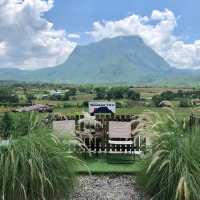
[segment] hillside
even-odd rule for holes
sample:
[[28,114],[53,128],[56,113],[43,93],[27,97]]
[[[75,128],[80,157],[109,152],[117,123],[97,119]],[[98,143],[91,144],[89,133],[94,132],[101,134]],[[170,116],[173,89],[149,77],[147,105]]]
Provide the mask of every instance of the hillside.
[[[161,79],[173,70],[167,63],[150,48],[144,44],[144,42],[138,37],[119,37],[112,39],[105,39],[99,42],[90,44],[86,46],[78,46],[71,55],[65,63],[53,69],[40,70],[40,74],[44,75],[44,79],[48,79],[52,81],[83,83],[125,83],[125,82],[138,84],[145,83],[155,83]],[[48,77],[45,75],[48,74]]]
[[[130,83],[140,85],[155,85],[163,83],[167,84],[168,82],[177,84],[181,81],[188,78],[190,71],[187,72],[173,68],[160,56],[144,43],[142,39],[136,36],[132,36],[128,37],[118,37],[110,39],[105,39],[98,42],[83,46],[77,46],[73,52],[65,62],[59,66],[33,71],[26,71],[14,69],[0,69],[0,80],[17,80],[34,81],[68,83]],[[191,76],[195,75],[195,82],[199,80],[195,73],[191,72]]]

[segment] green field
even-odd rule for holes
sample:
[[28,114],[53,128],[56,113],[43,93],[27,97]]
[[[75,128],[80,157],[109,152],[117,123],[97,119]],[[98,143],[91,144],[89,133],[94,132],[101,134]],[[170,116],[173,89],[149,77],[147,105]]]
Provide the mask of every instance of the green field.
[[[130,114],[141,114],[145,112],[146,111],[150,111],[162,113],[164,114],[166,112],[163,108],[151,107],[139,106],[135,106],[137,107],[121,108],[117,108],[117,110],[116,114],[125,114],[123,115]],[[83,112],[87,112],[89,110],[86,108],[79,108],[73,107],[71,108],[56,108],[55,111],[57,113],[62,113],[67,115],[71,115],[82,114]],[[193,109],[194,108],[187,108],[175,107],[173,108],[178,118],[188,118],[191,113]]]
[[108,173],[112,174],[116,173],[131,174],[135,174],[141,171],[142,165],[141,161],[137,160],[130,163],[113,163],[109,162],[106,158],[106,155],[99,155],[99,157],[94,156],[90,158],[84,159],[83,160],[84,164],[79,166],[77,170],[78,173],[85,174],[91,173],[92,174],[104,174]]
[[[95,88],[103,86],[78,86],[56,85],[36,85],[38,84],[32,85],[26,84],[22,86],[24,87],[15,85],[12,90],[14,92],[18,95],[20,99],[20,103],[25,103],[26,99],[26,94],[28,93],[34,95],[36,99],[31,102],[34,104],[39,104],[50,105],[54,107],[54,113],[61,113],[67,115],[74,115],[81,114],[88,111],[88,107],[83,105],[85,102],[90,101],[96,98]],[[130,87],[140,94],[142,100],[134,101],[126,98],[116,99],[110,99],[121,105],[117,107],[116,114],[143,114],[146,110],[150,110],[154,112],[164,113],[165,112],[161,107],[157,107],[153,105],[151,100],[154,95],[158,95],[165,91],[169,91],[176,92],[181,89],[183,91],[192,91],[192,88],[180,88],[158,87]],[[76,95],[69,96],[69,100],[55,100],[45,99],[47,100],[42,99],[42,96],[48,94],[53,90],[60,91],[64,92],[69,91],[70,88],[76,88]],[[175,112],[179,118],[183,118],[188,117],[194,108],[195,107],[183,107],[185,108],[179,106],[180,99],[176,99],[170,102],[174,103],[173,104],[173,108]],[[2,103],[0,107],[0,112],[3,113],[11,110],[17,106],[8,105],[5,107]],[[113,86],[108,86],[105,88],[109,88]]]

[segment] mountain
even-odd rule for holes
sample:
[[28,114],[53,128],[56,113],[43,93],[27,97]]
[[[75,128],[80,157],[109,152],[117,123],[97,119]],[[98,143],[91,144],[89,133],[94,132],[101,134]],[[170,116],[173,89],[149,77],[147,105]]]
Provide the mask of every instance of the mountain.
[[30,81],[70,83],[130,83],[140,85],[144,85],[167,84],[168,82],[172,83],[174,80],[178,85],[178,80],[181,81],[187,79],[189,74],[193,77],[195,74],[195,81],[199,81],[199,76],[189,70],[180,70],[173,68],[161,57],[153,50],[145,44],[141,38],[136,36],[124,37],[120,36],[115,38],[102,40],[98,42],[83,46],[77,46],[67,60],[62,64],[56,67],[43,69],[32,71],[27,71],[15,69],[0,69],[0,80],[17,80]]
[[165,60],[155,53],[150,47],[146,46],[141,38],[134,36],[136,37],[118,37],[111,39],[105,39],[99,42],[94,43],[84,46],[78,46],[73,52],[66,62],[59,66],[55,68],[40,70],[41,77],[43,75],[43,79],[47,78],[45,74],[48,74],[48,80],[55,81],[75,83],[136,83],[134,84],[150,83],[158,81],[172,71],[174,71]]

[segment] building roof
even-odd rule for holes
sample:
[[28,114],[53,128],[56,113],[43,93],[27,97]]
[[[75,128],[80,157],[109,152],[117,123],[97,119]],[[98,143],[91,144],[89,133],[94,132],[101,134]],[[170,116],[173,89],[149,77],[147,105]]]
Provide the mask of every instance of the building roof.
[[131,138],[131,123],[129,122],[124,122],[114,121],[110,121],[109,124],[109,133],[108,131],[109,138],[122,138],[127,139]]

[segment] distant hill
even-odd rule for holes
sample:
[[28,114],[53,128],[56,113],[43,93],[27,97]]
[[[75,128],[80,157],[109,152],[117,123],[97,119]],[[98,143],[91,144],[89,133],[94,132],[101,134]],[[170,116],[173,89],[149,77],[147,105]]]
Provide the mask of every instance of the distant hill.
[[118,37],[110,39],[105,39],[98,42],[83,46],[77,46],[73,52],[63,64],[55,67],[32,71],[26,71],[14,69],[0,69],[0,80],[18,80],[33,81],[69,83],[128,83],[140,85],[145,85],[172,84],[179,84],[183,80],[187,80],[188,76],[194,77],[195,83],[199,82],[200,78],[193,71],[187,70],[180,70],[173,68],[161,57],[153,50],[145,44],[141,38],[136,36],[131,36],[129,37]]

